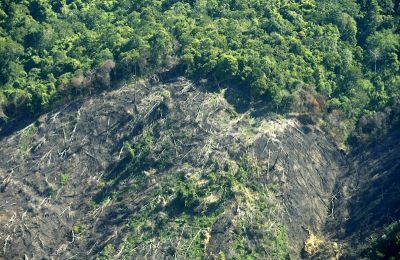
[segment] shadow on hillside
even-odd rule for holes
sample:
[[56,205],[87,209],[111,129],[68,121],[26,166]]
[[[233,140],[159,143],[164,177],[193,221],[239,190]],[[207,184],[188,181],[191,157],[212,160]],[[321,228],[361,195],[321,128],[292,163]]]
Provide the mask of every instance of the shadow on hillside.
[[383,137],[379,138],[380,141],[357,149],[352,152],[353,156],[350,162],[350,169],[337,184],[335,193],[337,197],[335,204],[334,218],[328,225],[328,229],[337,238],[343,240],[347,240],[351,245],[353,252],[348,252],[351,256],[354,252],[363,251],[371,244],[366,239],[393,222],[400,219],[400,150],[398,145],[400,140],[400,129],[397,125],[390,133]]
[[382,142],[373,145],[367,150],[370,151],[357,159],[356,171],[358,171],[359,185],[358,191],[350,203],[349,208],[350,216],[346,226],[347,233],[352,234],[360,230],[372,230],[381,228],[400,218],[400,151],[398,146],[400,139],[400,130],[397,126],[388,136],[382,138]]

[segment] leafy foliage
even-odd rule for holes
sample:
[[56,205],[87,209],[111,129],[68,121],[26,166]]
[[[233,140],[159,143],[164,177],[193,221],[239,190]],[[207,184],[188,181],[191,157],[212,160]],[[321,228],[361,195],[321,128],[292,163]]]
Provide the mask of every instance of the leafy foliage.
[[173,1],[169,0],[121,1],[80,0],[68,1],[41,0],[12,2],[1,0],[0,5],[0,108],[1,122],[39,113],[49,108],[56,100],[110,86],[112,79],[145,75],[178,66],[177,72],[196,78],[206,77],[220,84],[232,83],[278,106],[284,107],[303,90],[319,93],[322,98],[312,105],[323,112],[342,111],[341,116],[353,129],[361,115],[383,111],[388,107],[396,107],[400,100],[399,55],[399,3],[395,1],[359,0],[321,1],[263,0],[251,1],[223,0]]
[[400,259],[400,222],[398,221],[388,226],[385,230],[384,234],[379,238],[374,240],[369,250],[369,256],[374,259]]
[[70,178],[68,174],[64,173],[60,175],[60,184],[61,186],[65,186],[70,180]]

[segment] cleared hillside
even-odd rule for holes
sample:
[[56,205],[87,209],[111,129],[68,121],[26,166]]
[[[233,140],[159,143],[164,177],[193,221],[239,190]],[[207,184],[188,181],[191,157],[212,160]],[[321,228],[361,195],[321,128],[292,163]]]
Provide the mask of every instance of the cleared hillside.
[[210,92],[204,87],[195,87],[192,82],[182,79],[172,83],[152,85],[139,84],[93,98],[68,104],[60,110],[40,117],[37,122],[1,140],[1,195],[3,203],[1,210],[1,241],[7,241],[4,252],[5,258],[20,257],[71,257],[75,255],[79,258],[114,252],[121,258],[126,256],[164,258],[189,258],[225,254],[226,257],[252,255],[256,257],[283,258],[290,252],[298,254],[307,235],[303,227],[317,232],[325,221],[336,176],[340,173],[342,159],[334,144],[327,140],[321,131],[314,127],[301,124],[296,118],[286,119],[262,117],[252,117],[250,112],[237,113],[224,97],[224,92]]
[[[375,162],[369,158],[374,151],[349,161],[315,124],[306,116],[293,117],[259,116],[262,106],[237,113],[234,105],[226,100],[226,91],[212,90],[205,84],[196,84],[183,78],[169,82],[154,84],[142,82],[108,93],[70,103],[58,110],[41,116],[38,120],[25,128],[2,138],[0,154],[0,243],[3,247],[2,256],[7,259],[26,257],[33,258],[139,258],[164,259],[225,258],[250,256],[263,259],[272,259],[309,257],[322,245],[326,248],[325,257],[339,255],[346,246],[347,240],[358,232],[368,235],[388,222],[381,218],[366,219],[356,212],[380,214],[384,208],[363,208],[352,199],[348,199],[346,204],[337,204],[338,190],[366,199],[364,192],[373,197],[379,194],[364,184],[364,176],[353,174],[351,164],[369,177],[384,168],[396,177],[395,157],[382,157],[378,168],[372,172],[367,164],[357,168],[357,162]],[[334,228],[345,227],[346,233],[334,238],[326,229],[332,218],[339,221]],[[314,235],[324,242],[303,252],[304,242]],[[397,209],[397,190],[391,188],[389,209]],[[354,192],[345,188],[359,178],[362,189]],[[387,151],[393,153],[398,148],[394,146]],[[351,210],[350,215],[343,216],[345,210]],[[363,225],[372,225],[370,230],[365,230]],[[397,178],[388,180],[395,185]]]

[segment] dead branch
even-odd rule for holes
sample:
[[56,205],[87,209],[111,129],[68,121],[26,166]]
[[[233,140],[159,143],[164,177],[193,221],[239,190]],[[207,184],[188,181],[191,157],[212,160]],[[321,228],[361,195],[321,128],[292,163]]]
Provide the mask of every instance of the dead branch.
[[2,189],[5,189],[7,185],[11,182],[11,178],[12,174],[11,174],[4,179],[3,180],[0,184],[0,187],[3,186]]
[[269,148],[268,151],[268,155],[267,170],[267,176],[269,176],[270,166],[270,160],[271,152]]
[[200,233],[201,233],[202,229],[199,229],[199,230],[190,243],[187,249],[186,248],[185,259],[188,251],[189,252],[190,249],[193,243],[197,238]]
[[89,152],[85,151],[85,154],[95,160],[98,161],[96,157],[90,154]]
[[263,154],[265,152],[267,148],[270,141],[270,138],[268,138],[267,142],[262,152]]
[[46,143],[46,138],[44,135],[38,142],[38,143],[32,146],[28,149],[28,151],[32,151],[34,152],[38,150],[42,145]]
[[279,158],[278,154],[274,162],[275,163],[271,166],[272,167],[267,170],[270,171],[274,170],[279,159]]
[[184,86],[180,93],[181,94],[183,94],[187,92],[193,87],[193,83],[189,82],[188,84]]
[[72,237],[72,241],[70,242],[71,244],[74,243],[75,239],[75,234],[73,230],[74,229],[71,229]]
[[56,255],[60,254],[60,252],[65,250],[68,246],[67,244],[62,244],[56,251]]
[[144,259],[147,259],[147,255],[151,252],[151,248],[152,248],[153,243],[152,241],[149,245],[149,249],[148,250],[144,256]]
[[9,239],[10,241],[10,236],[9,234],[5,240],[3,248],[3,255],[7,254],[6,253],[7,246]]
[[335,194],[332,194],[331,197],[331,217],[334,218],[334,212],[335,204],[335,200],[337,200],[336,194],[337,196],[339,193],[339,192]]
[[88,255],[90,255],[93,250],[97,244],[99,242],[96,241],[90,249],[87,254]]
[[95,217],[102,213],[105,208],[111,203],[111,200],[107,200],[104,204],[92,212],[94,213],[90,214]]
[[9,219],[8,224],[6,224],[7,227],[11,227],[15,220],[16,220],[16,215],[17,217],[16,212],[13,212],[13,214],[11,218]]
[[64,144],[68,143],[67,142],[67,140],[66,133],[64,128],[63,126],[63,130]]
[[124,243],[122,243],[122,245],[120,249],[116,255],[115,256],[116,259],[119,259],[124,249],[125,249],[126,243],[125,243],[127,238],[127,234],[124,239],[123,238]]
[[158,196],[157,196],[154,198],[140,209],[139,212],[141,212],[145,209],[148,207],[146,206],[148,206],[157,199],[160,197]]
[[143,118],[144,119],[146,119],[156,108],[156,107],[160,105],[160,102],[157,102],[148,112]]
[[110,117],[108,117],[107,124],[106,139],[106,143],[108,140],[110,129]]
[[70,147],[66,148],[60,153],[59,151],[58,153],[61,158],[64,159],[67,153],[70,149]]
[[68,215],[70,215],[70,206],[66,207],[61,213],[60,216],[62,216],[65,212],[67,209],[69,211]]
[[305,135],[300,129],[293,125],[293,128],[298,131],[301,135],[305,136]]
[[49,166],[51,162],[52,157],[51,154],[51,153],[54,147],[53,146],[50,150],[41,157],[40,162],[44,161],[46,158],[49,158],[47,162]]
[[48,198],[44,198],[43,200],[39,205],[40,208],[45,202]]
[[118,235],[118,231],[116,230],[114,230],[112,235],[107,238],[104,242],[103,245],[107,245],[109,241]]
[[175,153],[175,155],[178,155],[177,146],[177,144],[173,133],[171,130],[171,134],[174,145]]
[[242,228],[243,230],[246,238],[249,242],[250,239],[248,237],[246,229],[244,224],[243,223]]
[[21,221],[23,221],[25,216],[26,216],[26,215],[28,211],[27,210],[25,211],[24,212],[21,217]]
[[182,228],[182,230],[177,244],[174,256],[174,259],[177,259],[177,251],[180,245],[182,238],[186,223],[185,223]]
[[57,119],[58,115],[62,112],[56,112],[58,113],[54,113],[50,118],[51,121],[53,122]]
[[77,124],[77,122],[74,126],[74,128],[70,137],[69,142],[71,145],[72,141],[72,140],[76,132]]

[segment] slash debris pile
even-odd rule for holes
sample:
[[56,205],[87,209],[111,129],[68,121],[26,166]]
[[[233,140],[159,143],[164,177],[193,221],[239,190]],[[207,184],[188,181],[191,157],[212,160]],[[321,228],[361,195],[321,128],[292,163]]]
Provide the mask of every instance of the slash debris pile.
[[141,82],[92,98],[70,103],[59,110],[42,116],[37,121],[23,129],[3,138],[0,142],[0,230],[1,256],[7,259],[20,258],[100,258],[137,258],[166,259],[225,258],[251,256],[264,259],[281,259],[290,256],[298,258],[306,240],[315,234],[322,236],[324,225],[334,212],[333,195],[337,178],[347,171],[345,160],[335,145],[315,126],[303,124],[296,118],[282,118],[275,116],[254,116],[251,110],[238,113],[227,100],[225,91],[208,91],[208,87],[180,78],[170,82],[152,84]]

